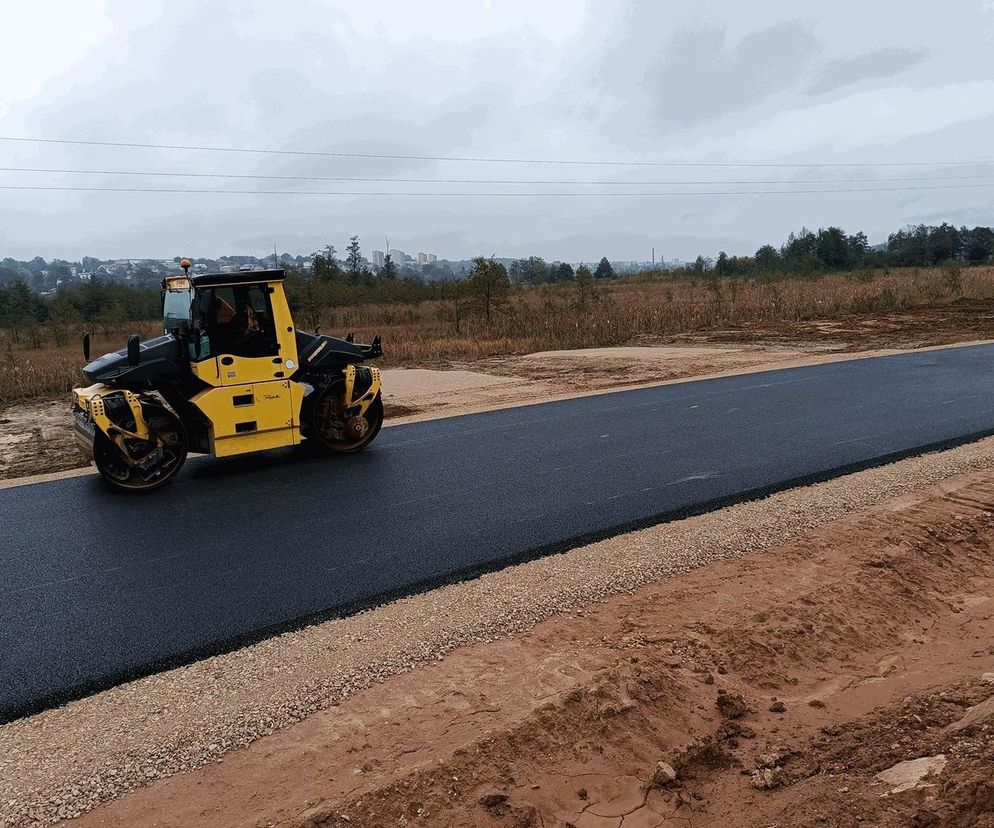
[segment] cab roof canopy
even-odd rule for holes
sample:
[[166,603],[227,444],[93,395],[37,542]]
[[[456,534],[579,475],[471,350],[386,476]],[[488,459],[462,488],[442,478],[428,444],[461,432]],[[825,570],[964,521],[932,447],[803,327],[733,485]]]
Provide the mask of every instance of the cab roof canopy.
[[189,277],[193,287],[203,287],[248,284],[257,284],[285,280],[285,271],[281,269],[225,273],[214,273],[193,275]]

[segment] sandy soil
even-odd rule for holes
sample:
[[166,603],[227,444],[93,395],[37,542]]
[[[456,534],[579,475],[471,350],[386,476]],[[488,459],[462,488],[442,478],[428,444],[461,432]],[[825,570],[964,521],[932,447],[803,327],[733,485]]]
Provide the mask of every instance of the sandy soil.
[[460,648],[438,662],[395,677],[193,773],[173,777],[93,810],[79,825],[480,826],[819,826],[994,825],[994,561],[994,473],[985,469],[836,521],[787,544],[668,578],[572,614],[557,615],[510,639]]
[[18,478],[50,472],[81,467],[86,465],[74,442],[68,405],[68,401],[56,400],[33,400],[0,408],[0,480]]
[[383,370],[384,396],[390,418],[400,422],[457,415],[574,396],[585,393],[650,384],[760,367],[777,367],[808,359],[819,360],[825,358],[825,348],[732,345],[718,347],[674,346],[626,347],[544,352],[522,356],[491,358],[442,370],[397,368]]

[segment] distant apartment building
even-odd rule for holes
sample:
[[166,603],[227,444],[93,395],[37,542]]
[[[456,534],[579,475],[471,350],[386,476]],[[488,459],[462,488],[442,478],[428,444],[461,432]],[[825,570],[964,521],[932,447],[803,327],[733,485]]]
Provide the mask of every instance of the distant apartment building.
[[417,260],[420,265],[425,265],[428,261],[428,254],[420,251],[417,255]]
[[428,253],[427,256],[427,262],[430,263],[435,263],[437,260],[437,256],[436,254]]
[[372,263],[375,267],[382,268],[385,262],[385,255],[383,251],[379,250],[372,250],[371,253],[372,259]]
[[408,257],[404,251],[395,248],[388,251],[391,258],[394,264],[401,265],[405,263]]

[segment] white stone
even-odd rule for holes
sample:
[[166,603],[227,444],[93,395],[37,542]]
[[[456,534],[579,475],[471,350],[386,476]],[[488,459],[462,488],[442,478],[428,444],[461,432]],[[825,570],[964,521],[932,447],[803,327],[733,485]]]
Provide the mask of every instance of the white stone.
[[665,762],[661,761],[657,763],[653,777],[653,782],[658,785],[664,786],[676,780],[677,774],[673,767]]
[[944,754],[920,758],[901,762],[877,774],[876,778],[891,787],[889,794],[895,794],[908,790],[929,786],[922,780],[931,775],[939,775],[946,764],[947,760]]

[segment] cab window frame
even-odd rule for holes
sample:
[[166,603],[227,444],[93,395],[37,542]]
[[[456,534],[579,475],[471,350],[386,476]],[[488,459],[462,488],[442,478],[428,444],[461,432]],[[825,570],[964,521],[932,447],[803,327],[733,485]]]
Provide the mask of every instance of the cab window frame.
[[[252,283],[244,285],[235,284],[206,287],[201,290],[211,295],[210,308],[205,326],[210,346],[210,357],[228,355],[241,358],[273,358],[279,356],[280,345],[274,319],[270,287],[265,283]],[[258,334],[265,346],[252,353],[240,352],[240,347],[252,336],[252,332],[234,333],[229,329],[223,339],[219,334],[238,319],[240,305],[251,309],[258,327]],[[234,315],[230,323],[217,323],[218,301],[222,301],[232,309]]]

